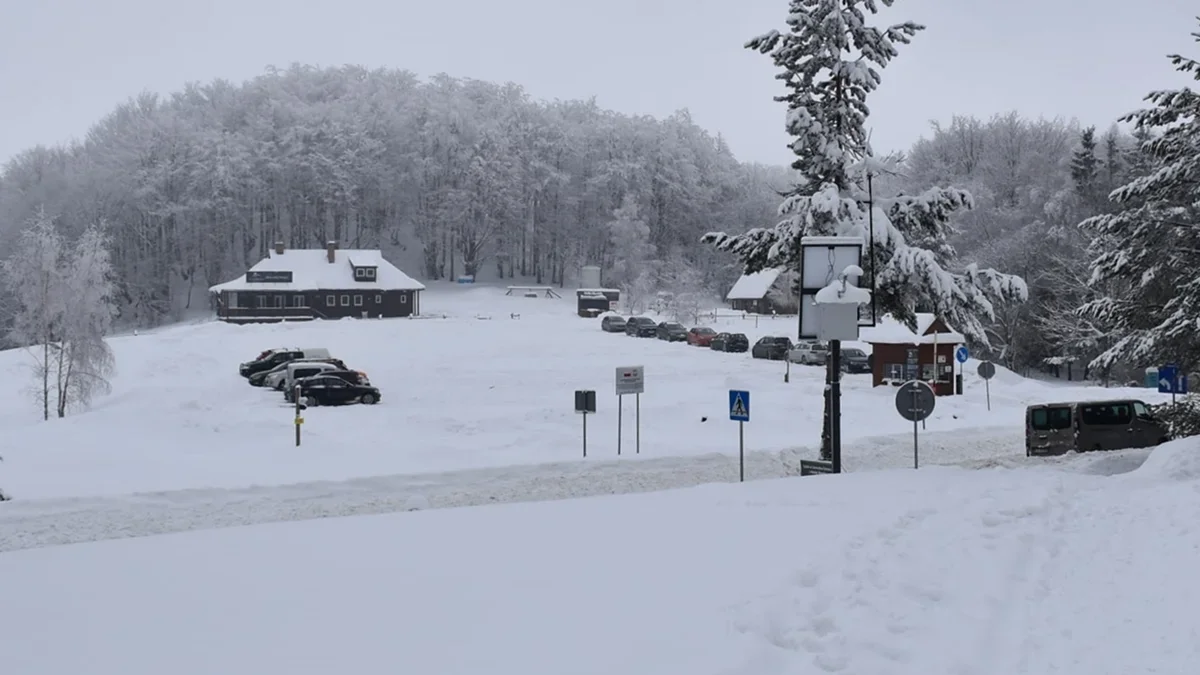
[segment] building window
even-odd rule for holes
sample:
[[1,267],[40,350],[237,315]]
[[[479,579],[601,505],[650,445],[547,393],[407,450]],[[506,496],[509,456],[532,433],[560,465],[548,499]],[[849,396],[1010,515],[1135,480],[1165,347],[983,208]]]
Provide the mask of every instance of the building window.
[[382,304],[383,300],[383,296],[381,295],[376,295],[375,298],[375,303],[378,304]]
[[238,303],[238,292],[227,292],[227,308],[231,309],[235,309],[239,308]]
[[363,299],[361,295],[355,295],[354,298],[354,306],[358,307],[363,305]]
[[885,364],[884,371],[885,378],[892,380],[900,380],[904,378],[905,366],[901,364]]
[[400,298],[401,305],[402,304],[407,304],[408,300],[408,295],[405,293],[401,293]]
[[349,306],[350,304],[350,296],[348,295],[342,295],[341,298],[341,305],[344,306]]
[[936,372],[934,364],[922,364],[922,379],[926,381],[936,381]]
[[275,307],[280,309],[285,307],[285,296],[281,295],[277,295],[275,298]]
[[264,295],[257,295],[256,298],[256,308],[263,309],[267,307],[267,297]]
[[326,295],[326,305],[331,307],[336,305],[336,296],[332,295]]
[[366,274],[366,270],[363,268],[355,268],[355,278],[360,279],[365,278]]
[[365,278],[370,279],[374,279],[376,276],[376,270],[373,268],[367,268],[364,270],[365,274]]
[[302,295],[294,295],[292,299],[292,307],[298,308],[302,308],[306,306],[305,301],[305,297]]

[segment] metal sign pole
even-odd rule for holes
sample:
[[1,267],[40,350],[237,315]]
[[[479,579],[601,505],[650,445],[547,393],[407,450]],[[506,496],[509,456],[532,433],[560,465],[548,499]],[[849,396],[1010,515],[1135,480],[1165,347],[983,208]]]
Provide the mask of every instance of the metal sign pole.
[[635,395],[635,454],[640,454],[640,393]]
[[623,397],[618,394],[618,419],[617,442],[617,455],[620,456],[622,447],[623,405]]
[[987,410],[990,411],[990,378],[985,380],[985,390]]
[[745,477],[744,446],[744,422],[739,422],[739,481],[744,483]]
[[583,417],[582,428],[582,438],[583,458],[587,458],[587,413],[588,412],[584,411],[582,417]]
[[[917,415],[913,416],[913,449],[914,469],[919,469],[919,441]],[[912,388],[912,408],[914,411],[918,410],[918,391],[916,387]]]

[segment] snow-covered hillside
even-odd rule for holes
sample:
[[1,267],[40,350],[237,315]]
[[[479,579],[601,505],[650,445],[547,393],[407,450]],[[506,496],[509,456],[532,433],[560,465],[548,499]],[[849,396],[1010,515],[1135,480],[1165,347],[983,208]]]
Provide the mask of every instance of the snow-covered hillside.
[[[0,371],[8,374],[9,389],[0,393],[0,419],[5,424],[0,484],[19,500],[205,488],[232,488],[556,462],[581,466],[581,424],[573,409],[573,390],[596,389],[600,411],[589,419],[589,463],[616,460],[617,417],[614,375],[617,366],[645,365],[646,391],[641,400],[641,454],[635,456],[634,401],[625,401],[624,460],[737,454],[737,428],[728,418],[728,389],[741,387],[752,392],[752,420],[745,431],[749,451],[792,450],[809,457],[819,442],[823,372],[817,367],[792,367],[790,383],[783,383],[785,365],[686,345],[600,332],[598,322],[573,316],[573,299],[508,297],[499,288],[481,288],[430,291],[423,301],[423,312],[440,318],[234,326],[213,322],[178,326],[112,340],[119,370],[111,396],[99,400],[92,410],[43,423],[24,392],[26,355],[19,350],[0,354]],[[941,399],[927,426],[930,442],[922,461],[941,464],[1023,454],[1021,430],[1024,405],[1030,402],[1096,396],[1094,389],[1031,382],[1002,370],[991,384],[992,411],[984,409],[984,387],[968,363],[966,396]],[[294,448],[292,413],[278,392],[250,387],[235,371],[238,363],[275,346],[326,347],[352,367],[365,370],[384,394],[380,405],[312,409],[305,413],[303,446]],[[845,460],[849,470],[911,466],[910,426],[895,413],[891,388],[872,389],[867,375],[849,375],[843,390]],[[759,335],[793,333],[792,319],[720,319],[714,327]],[[1140,390],[1104,392],[1159,400],[1158,394]]]
[[1121,476],[1089,475],[1107,457],[1145,458],[1149,450],[1074,457],[1062,469],[888,471],[705,487],[661,493],[276,524],[0,554],[0,650],[6,672],[69,675],[84,672],[135,675],[287,672],[291,674],[368,673],[579,675],[766,675],[790,673],[912,674],[1192,673],[1198,660],[1200,581],[1194,570],[1200,535],[1200,445],[1192,439],[1161,446],[1142,467]]

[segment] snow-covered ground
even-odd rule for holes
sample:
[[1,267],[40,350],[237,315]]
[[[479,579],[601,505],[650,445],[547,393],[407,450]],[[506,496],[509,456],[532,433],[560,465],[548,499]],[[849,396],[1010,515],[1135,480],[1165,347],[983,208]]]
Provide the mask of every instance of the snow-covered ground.
[[789,673],[913,674],[1191,673],[1200,659],[1200,579],[1194,571],[1200,534],[1200,443],[1189,439],[1148,451],[1076,456],[1035,468],[971,470],[943,467],[716,485],[659,493],[287,523],[0,553],[0,656],[5,672],[34,674],[209,675],[213,673],[371,673],[575,675],[767,675]]
[[[0,419],[6,430],[1,451],[0,484],[19,499],[78,497],[207,488],[231,488],[558,462],[581,462],[581,418],[573,412],[573,390],[596,389],[600,411],[589,419],[589,463],[616,459],[617,403],[613,381],[618,366],[644,365],[647,391],[641,398],[641,453],[635,457],[634,400],[625,401],[624,460],[737,453],[737,427],[728,420],[728,389],[751,390],[752,420],[745,429],[748,449],[774,452],[815,446],[819,441],[823,376],[819,367],[793,367],[789,384],[783,382],[784,364],[684,345],[601,332],[596,321],[573,317],[573,299],[507,297],[497,287],[430,291],[422,301],[423,312],[449,317],[414,320],[355,320],[241,327],[213,322],[180,326],[112,340],[119,368],[112,396],[99,399],[92,410],[44,424],[25,392],[27,355],[19,351],[0,353],[0,368],[12,388],[0,393]],[[250,387],[236,373],[236,365],[268,347],[327,347],[352,367],[365,370],[384,395],[380,405],[312,409],[305,413],[303,446],[294,447],[292,413],[278,392]],[[968,363],[966,396],[941,399],[926,428],[932,432],[996,430],[991,443],[946,444],[929,450],[925,462],[950,463],[1023,452],[1021,429],[1024,406],[1030,402],[1096,395],[1095,388],[1050,386],[1001,371],[991,383],[992,411],[984,409],[984,387]],[[846,464],[849,469],[908,466],[912,454],[878,438],[896,434],[902,445],[911,427],[895,412],[891,388],[872,389],[867,375],[850,375],[844,387],[843,414]],[[715,327],[759,335],[792,333],[792,319],[719,319]],[[1140,390],[1105,392],[1158,399],[1158,394]]]

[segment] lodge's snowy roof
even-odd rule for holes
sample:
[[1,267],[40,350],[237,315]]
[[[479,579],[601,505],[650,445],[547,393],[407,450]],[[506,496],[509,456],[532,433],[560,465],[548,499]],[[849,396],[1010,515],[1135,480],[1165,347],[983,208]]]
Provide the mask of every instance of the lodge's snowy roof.
[[[292,282],[247,282],[247,274],[227,282],[210,287],[210,292],[263,290],[271,291],[343,290],[350,289],[373,290],[424,290],[425,286],[407,275],[385,259],[379,250],[335,250],[334,262],[329,263],[327,249],[289,249],[280,254],[273,252],[251,268],[248,272],[292,272]],[[354,266],[377,268],[375,281],[357,280],[354,275]]]
[[936,319],[935,315],[931,313],[918,313],[916,317],[917,321],[917,333],[912,332],[903,324],[889,316],[882,316],[875,327],[865,327],[860,330],[860,342],[875,344],[931,344],[935,343],[944,344],[966,344],[966,339],[962,334],[952,331],[927,334]]
[[758,300],[764,298],[783,270],[783,267],[766,269],[755,273],[743,275],[733,286],[726,297],[727,300]]

